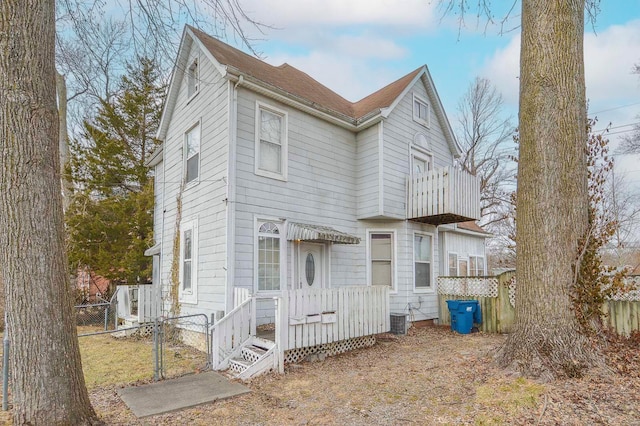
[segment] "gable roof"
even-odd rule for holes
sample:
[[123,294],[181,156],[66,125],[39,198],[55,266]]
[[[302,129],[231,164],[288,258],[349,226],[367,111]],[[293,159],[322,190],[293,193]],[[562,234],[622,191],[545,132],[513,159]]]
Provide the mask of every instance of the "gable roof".
[[224,75],[229,74],[249,79],[267,89],[274,89],[283,92],[285,96],[311,108],[333,116],[345,123],[353,129],[380,113],[386,117],[400,100],[419,79],[423,82],[436,101],[432,106],[441,124],[450,147],[455,156],[459,156],[460,151],[426,65],[422,66],[357,102],[351,102],[320,83],[305,73],[286,63],[279,66],[273,66],[233,47],[191,26],[186,25],[170,85],[167,101],[158,133],[159,140],[163,138],[173,107],[173,99],[177,97],[178,85],[174,82],[180,82],[186,68],[187,52],[192,42],[196,42]]
[[480,233],[491,235],[490,233],[485,230],[474,221],[466,221],[468,222],[463,222],[457,223],[457,228]]

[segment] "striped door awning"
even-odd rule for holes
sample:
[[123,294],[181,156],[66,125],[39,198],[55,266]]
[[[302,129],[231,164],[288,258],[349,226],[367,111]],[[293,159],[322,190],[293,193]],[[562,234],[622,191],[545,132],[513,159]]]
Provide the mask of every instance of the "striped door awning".
[[290,222],[288,225],[287,239],[290,240],[331,242],[339,244],[360,244],[360,238],[337,230],[331,227]]

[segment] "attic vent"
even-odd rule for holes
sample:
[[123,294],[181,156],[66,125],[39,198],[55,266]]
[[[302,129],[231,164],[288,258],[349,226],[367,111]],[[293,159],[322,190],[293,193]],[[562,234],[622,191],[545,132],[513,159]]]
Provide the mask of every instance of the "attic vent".
[[429,148],[428,140],[427,135],[421,132],[419,132],[415,134],[413,141],[414,145],[415,145],[428,150]]

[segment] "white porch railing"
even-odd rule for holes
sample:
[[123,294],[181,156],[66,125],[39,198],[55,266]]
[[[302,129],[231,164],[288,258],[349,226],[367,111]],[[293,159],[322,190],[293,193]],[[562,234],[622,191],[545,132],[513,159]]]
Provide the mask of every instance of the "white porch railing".
[[408,177],[407,219],[419,219],[427,223],[439,224],[459,222],[480,219],[480,182],[479,178],[461,170],[451,167],[445,167]]
[[228,368],[229,359],[237,355],[241,349],[243,344],[256,334],[256,299],[253,297],[249,297],[241,303],[211,327],[212,357],[212,369],[217,370]]
[[154,297],[154,286],[151,284],[143,285],[117,285],[117,307],[118,317],[123,319],[134,320],[140,322],[151,322],[157,317],[158,311],[158,307]]
[[385,286],[353,286],[314,290],[289,290],[284,292],[282,297],[276,298],[276,344],[279,349],[279,369],[283,372],[284,360],[284,351],[299,348],[310,347],[365,336],[388,332],[390,327],[389,288]]

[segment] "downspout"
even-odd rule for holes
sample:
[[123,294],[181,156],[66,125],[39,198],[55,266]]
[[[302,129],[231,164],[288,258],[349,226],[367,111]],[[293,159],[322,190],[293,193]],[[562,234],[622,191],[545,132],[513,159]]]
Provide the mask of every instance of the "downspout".
[[163,274],[163,262],[165,250],[163,242],[164,241],[166,208],[165,206],[166,190],[166,145],[163,140],[164,147],[162,153],[163,158],[162,161],[162,202],[160,240],[160,247],[158,273],[158,285],[155,292],[156,300],[156,307],[160,310],[156,313],[156,317],[160,316],[164,316],[164,310],[162,293],[163,291],[163,282],[162,278]]
[[236,187],[235,183],[236,175],[236,149],[237,127],[237,117],[238,87],[245,81],[241,74],[232,89],[232,99],[230,108],[229,127],[229,146],[227,172],[227,197],[226,201],[227,211],[227,252],[225,269],[226,271],[225,308],[225,314],[233,309],[233,291],[235,276],[235,215]]

